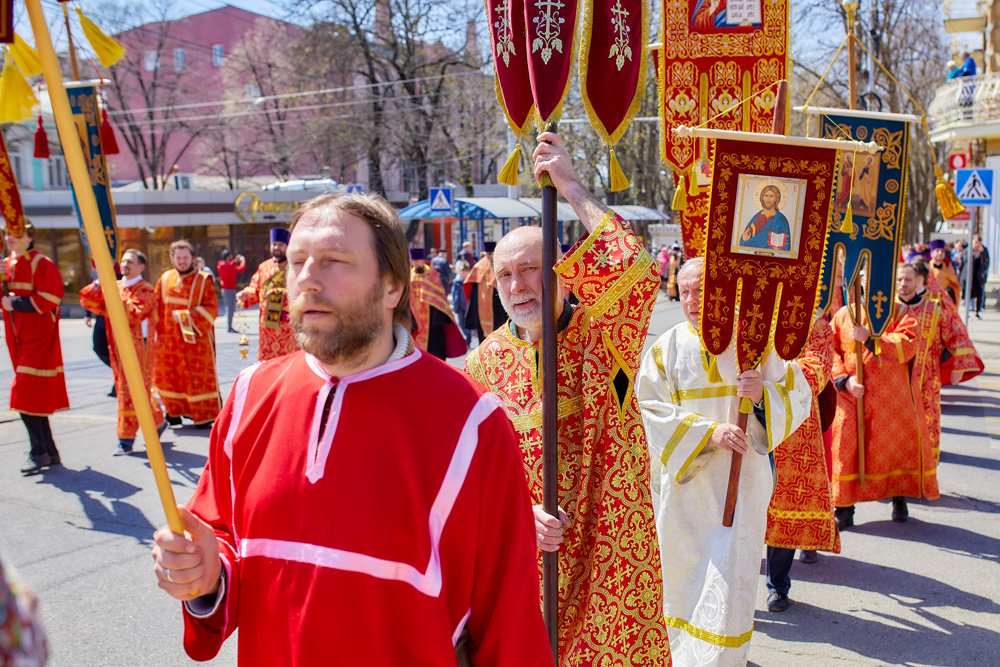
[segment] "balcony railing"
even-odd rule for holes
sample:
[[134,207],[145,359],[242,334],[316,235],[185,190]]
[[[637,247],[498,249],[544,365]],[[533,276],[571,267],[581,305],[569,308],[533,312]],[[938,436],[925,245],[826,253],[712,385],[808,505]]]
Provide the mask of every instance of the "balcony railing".
[[955,139],[967,139],[1000,136],[1000,73],[987,73],[969,77],[961,77],[950,80],[938,88],[928,110],[933,126],[931,134],[934,141],[945,141]]

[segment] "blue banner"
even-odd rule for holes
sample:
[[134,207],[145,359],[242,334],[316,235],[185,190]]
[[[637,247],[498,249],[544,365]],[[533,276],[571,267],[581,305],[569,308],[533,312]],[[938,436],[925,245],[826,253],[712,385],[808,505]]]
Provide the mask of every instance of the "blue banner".
[[[118,236],[115,211],[111,195],[108,169],[100,138],[100,126],[101,120],[96,86],[92,84],[70,84],[66,86],[75,127],[77,132],[75,137],[61,139],[79,141],[86,161],[92,187],[100,214],[104,234],[113,261],[117,267],[118,255]],[[74,207],[76,208],[81,231],[83,230],[83,223],[74,191]]]
[[[865,321],[873,337],[881,336],[893,319],[895,276],[902,242],[908,169],[909,125],[912,117],[895,114],[881,114],[870,112],[847,112],[841,114],[824,109],[820,116],[820,136],[824,138],[847,139],[867,142],[874,141],[885,149],[879,153],[873,154],[840,151],[838,161],[827,247],[820,284],[819,308],[829,312],[833,301],[835,268],[838,256],[843,255],[843,277],[844,303],[851,303],[849,289],[855,279],[860,280],[864,296]],[[852,211],[850,232],[840,231],[848,208]],[[863,278],[860,269],[864,262],[865,269]]]

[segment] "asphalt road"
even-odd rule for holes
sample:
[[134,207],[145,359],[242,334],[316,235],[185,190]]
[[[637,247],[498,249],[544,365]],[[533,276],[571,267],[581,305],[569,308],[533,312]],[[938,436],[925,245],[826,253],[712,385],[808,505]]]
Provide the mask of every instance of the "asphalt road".
[[[781,614],[767,613],[762,583],[750,658],[757,665],[852,664],[961,665],[995,664],[1000,629],[1000,332],[1000,313],[991,310],[984,321],[973,320],[971,331],[989,369],[970,384],[944,390],[943,451],[940,470],[941,500],[911,504],[911,520],[903,525],[890,522],[888,504],[870,503],[858,507],[858,527],[843,534],[841,555],[822,555],[819,564],[793,566],[792,608]],[[91,353],[90,333],[81,320],[64,320],[61,330],[71,409],[53,416],[52,426],[65,466],[27,479],[17,472],[27,453],[26,433],[15,413],[0,410],[0,551],[38,591],[52,648],[52,665],[190,665],[181,646],[182,627],[179,606],[156,588],[149,555],[153,530],[165,522],[140,438],[135,456],[114,458],[116,402],[105,395],[112,384],[111,372]],[[192,492],[206,456],[208,433],[183,427],[165,433],[163,444],[177,498],[182,503]],[[239,370],[255,358],[255,336],[251,336],[250,360],[239,360],[236,335],[225,333],[223,319],[217,327],[219,373],[225,395]],[[649,341],[682,318],[678,305],[661,299],[656,305]],[[0,371],[0,405],[6,405],[11,373],[8,363]],[[213,664],[235,664],[235,640],[230,640]],[[252,314],[244,322],[256,328]]]

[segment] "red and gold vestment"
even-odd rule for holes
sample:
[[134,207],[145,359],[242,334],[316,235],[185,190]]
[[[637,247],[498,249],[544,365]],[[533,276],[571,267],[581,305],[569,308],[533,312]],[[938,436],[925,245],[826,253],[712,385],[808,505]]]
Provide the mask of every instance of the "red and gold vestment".
[[19,257],[12,254],[5,259],[7,292],[12,296],[26,298],[32,307],[32,311],[3,311],[5,335],[14,373],[14,379],[10,391],[10,409],[30,415],[46,416],[69,407],[64,374],[59,335],[60,303],[65,291],[60,272],[54,262],[35,250],[29,250],[25,256]]
[[153,383],[165,406],[168,414],[174,417],[187,416],[197,424],[209,422],[215,419],[221,407],[215,361],[214,321],[218,314],[218,302],[211,274],[195,270],[183,275],[173,268],[162,274],[156,285],[157,299],[155,353]]
[[[118,280],[118,290],[123,302],[134,347],[138,357],[148,396],[152,386],[152,370],[154,358],[152,337],[144,338],[142,323],[147,320],[147,331],[151,333],[155,329],[156,293],[152,285],[140,277],[131,281],[124,279]],[[110,361],[113,372],[118,405],[117,434],[119,438],[134,438],[139,430],[139,424],[115,342],[112,328],[109,323],[107,332]],[[81,290],[79,294],[82,307],[91,312],[106,316],[106,307],[100,285],[95,281]],[[156,425],[162,424],[163,418],[159,402],[151,397],[151,405]]]
[[964,326],[960,320],[938,302],[923,297],[919,302],[907,305],[897,302],[896,307],[899,318],[904,314],[917,320],[919,324],[917,349],[911,367],[911,390],[920,415],[925,445],[921,450],[926,462],[921,464],[926,470],[924,481],[924,494],[930,498],[938,498],[938,485],[936,477],[936,469],[940,453],[941,413],[940,400],[941,378],[941,354],[946,349],[952,354],[951,371],[963,371],[963,382],[982,372],[984,366]]
[[[865,392],[863,397],[866,440],[866,483],[862,486],[858,480],[857,411],[855,398],[845,389],[837,392],[838,403],[833,426],[833,461],[832,482],[834,505],[845,507],[860,501],[870,501],[899,496],[936,498],[924,494],[923,477],[935,473],[929,466],[929,444],[923,442],[920,418],[910,390],[909,364],[916,354],[920,332],[918,320],[905,313],[890,324],[883,335],[872,346],[875,352],[863,346],[864,382]],[[856,356],[854,351],[853,324],[846,305],[836,313],[832,321],[834,336],[833,378],[856,375]]]
[[773,547],[840,552],[839,534],[833,513],[833,506],[825,456],[817,397],[829,381],[833,362],[833,333],[826,320],[821,318],[815,321],[804,349],[797,361],[812,391],[813,397],[809,416],[801,426],[774,451],[777,482],[767,512],[766,544]]
[[[416,346],[442,359],[448,357],[461,356],[467,349],[464,337],[456,322],[450,303],[446,295],[438,273],[431,265],[411,266],[410,279],[410,305],[416,328],[412,335]],[[447,341],[452,341],[455,349],[449,354]]]
[[[590,235],[579,242],[556,264],[555,271],[582,304],[570,313],[566,304],[558,336],[559,504],[572,519],[559,553],[559,658],[562,665],[666,665],[670,663],[663,613],[661,564],[649,488],[650,466],[644,431],[633,388],[659,282],[653,259],[621,218],[610,212]],[[542,419],[540,346],[522,340],[505,324],[468,355],[465,368],[476,380],[501,397],[517,431],[533,504],[542,503]]]
[[258,360],[272,359],[296,351],[298,347],[290,320],[285,271],[288,262],[278,263],[274,258],[270,258],[259,265],[248,286],[238,294],[238,301],[245,308],[260,304],[259,317]]

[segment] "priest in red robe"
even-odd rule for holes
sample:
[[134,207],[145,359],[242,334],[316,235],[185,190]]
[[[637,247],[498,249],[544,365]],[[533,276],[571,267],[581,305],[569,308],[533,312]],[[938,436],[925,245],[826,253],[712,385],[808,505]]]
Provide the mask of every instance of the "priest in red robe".
[[478,340],[481,344],[489,334],[503,325],[507,317],[496,289],[496,280],[493,267],[493,258],[496,242],[488,241],[484,243],[485,256],[476,262],[464,281],[467,308],[464,324],[465,328],[477,331]]
[[25,476],[40,473],[50,466],[61,464],[61,458],[53,439],[48,417],[55,412],[69,407],[64,374],[59,335],[60,304],[64,293],[62,277],[54,262],[34,249],[35,228],[31,223],[26,223],[23,237],[17,237],[6,231],[5,240],[10,255],[5,258],[5,276],[2,302],[5,336],[14,372],[14,380],[10,390],[10,409],[18,412],[28,432],[30,444],[28,459],[21,471]]
[[211,275],[195,268],[193,246],[184,239],[170,245],[170,256],[173,267],[162,274],[156,285],[157,301],[155,340],[156,353],[152,379],[167,411],[167,421],[174,426],[181,425],[181,416],[186,416],[199,427],[210,427],[219,412],[221,405],[215,362],[215,342],[214,321],[218,314],[218,302]]
[[241,307],[246,308],[259,304],[259,321],[258,360],[272,359],[296,351],[298,347],[289,317],[289,307],[286,284],[287,259],[286,255],[289,236],[289,231],[283,227],[275,227],[270,230],[270,247],[271,257],[259,265],[248,286],[236,296]]
[[[158,432],[162,434],[166,427],[159,401],[149,394],[152,386],[152,340],[149,335],[155,328],[156,292],[151,284],[144,280],[142,275],[147,263],[146,257],[140,250],[128,249],[122,255],[120,265],[122,276],[117,285],[125,310],[133,345],[139,359],[145,385],[144,394],[149,398]],[[116,456],[131,454],[139,426],[135,408],[127,383],[112,328],[108,327],[109,356],[113,372],[118,405],[118,421],[117,426],[118,446],[114,452]],[[103,294],[99,281],[95,281],[79,291],[81,306],[93,313],[106,316],[107,312]]]
[[659,282],[656,265],[626,222],[581,186],[560,136],[543,132],[535,152],[535,176],[547,171],[560,194],[568,199],[589,233],[564,255],[554,269],[566,287],[580,299],[577,308],[564,299],[559,313],[558,440],[560,517],[552,517],[542,510],[542,412],[539,339],[542,332],[542,235],[539,227],[517,227],[498,243],[494,257],[497,287],[510,321],[495,331],[466,358],[466,370],[479,382],[502,399],[517,431],[536,520],[538,548],[559,553],[559,658],[562,665],[666,665],[671,663],[663,617],[662,572],[649,485],[650,467],[644,430],[633,388]]
[[237,627],[241,665],[360,665],[373,666],[474,664],[516,667],[553,665],[539,606],[531,512],[513,430],[497,398],[469,382],[462,373],[416,348],[408,330],[410,323],[408,262],[402,224],[386,200],[364,195],[323,195],[303,205],[292,224],[288,281],[292,319],[302,350],[252,366],[239,375],[212,436],[208,464],[182,516],[190,540],[162,528],[155,534],[154,567],[160,588],[184,603],[185,647],[192,659],[209,660]]
[[468,348],[463,334],[458,325],[438,273],[426,260],[426,251],[422,248],[410,248],[411,261],[410,280],[410,304],[414,322],[412,335],[418,348],[426,351],[442,360],[452,357],[459,357],[465,354]]

